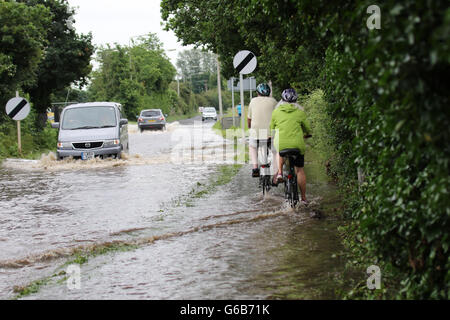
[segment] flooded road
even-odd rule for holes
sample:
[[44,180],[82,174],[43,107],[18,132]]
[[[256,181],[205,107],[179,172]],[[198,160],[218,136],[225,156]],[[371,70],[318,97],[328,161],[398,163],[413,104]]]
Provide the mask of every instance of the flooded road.
[[[315,163],[307,163],[308,194],[312,204],[309,209],[301,208],[295,212],[286,205],[280,187],[264,198],[255,179],[251,178],[249,166],[236,167],[226,166],[227,142],[211,130],[213,122],[201,123],[190,120],[171,124],[166,132],[138,132],[136,127],[130,126],[130,155],[121,160],[56,161],[52,155],[45,156],[39,161],[5,161],[0,169],[0,299],[12,299],[22,289],[39,280],[46,279],[22,298],[31,299],[334,299],[340,287],[344,262],[331,256],[342,249],[336,232],[337,222],[331,215],[319,220],[311,217],[316,207],[331,208],[338,203],[334,187],[327,183],[322,170]],[[80,263],[81,288],[69,290],[64,272],[72,260]],[[201,140],[201,153],[191,147],[193,140]],[[231,180],[227,177],[239,170]]]

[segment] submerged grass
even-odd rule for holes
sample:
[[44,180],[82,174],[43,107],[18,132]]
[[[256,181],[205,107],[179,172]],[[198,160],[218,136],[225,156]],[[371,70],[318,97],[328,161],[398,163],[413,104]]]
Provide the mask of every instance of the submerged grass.
[[184,205],[188,207],[193,207],[192,200],[197,199],[204,197],[213,192],[220,186],[224,185],[230,182],[233,178],[239,171],[242,167],[242,165],[235,164],[233,165],[222,165],[218,167],[216,178],[212,178],[211,182],[205,185],[199,183],[188,193],[187,197],[184,202],[179,202],[179,205]]
[[80,266],[87,263],[91,259],[98,256],[116,252],[122,252],[131,251],[136,249],[140,246],[136,244],[118,243],[108,243],[97,246],[93,246],[92,248],[79,250],[73,253],[71,258],[62,265],[58,267],[52,275],[36,280],[25,286],[15,286],[13,290],[16,294],[14,301],[39,292],[41,288],[52,283],[60,284],[67,280],[68,278],[65,270],[68,266],[76,264]]

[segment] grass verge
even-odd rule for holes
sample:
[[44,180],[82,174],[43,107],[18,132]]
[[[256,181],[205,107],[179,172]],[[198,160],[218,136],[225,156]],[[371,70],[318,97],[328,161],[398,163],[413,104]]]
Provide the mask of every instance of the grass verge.
[[167,122],[171,122],[188,119],[192,118],[199,115],[199,113],[195,111],[185,114],[180,114],[170,115],[166,118]]
[[69,265],[79,264],[80,266],[87,263],[91,259],[98,256],[116,252],[121,252],[130,251],[138,248],[140,246],[136,245],[123,243],[108,243],[93,247],[89,250],[81,250],[73,254],[71,258],[62,265],[58,267],[52,275],[36,280],[25,286],[17,286],[13,288],[16,295],[13,299],[15,300],[23,298],[32,294],[38,293],[42,287],[54,283],[60,284],[69,279],[65,270]]

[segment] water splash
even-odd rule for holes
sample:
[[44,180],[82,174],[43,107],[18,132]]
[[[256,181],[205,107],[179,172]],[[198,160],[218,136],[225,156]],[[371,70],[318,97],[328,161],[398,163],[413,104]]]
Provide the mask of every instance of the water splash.
[[2,167],[8,169],[18,170],[41,171],[43,170],[52,172],[57,171],[69,171],[93,169],[99,169],[120,167],[132,165],[140,165],[163,164],[168,162],[167,155],[162,154],[149,157],[144,157],[139,154],[134,154],[130,155],[125,153],[122,154],[122,159],[105,158],[107,159],[96,158],[88,160],[83,160],[70,158],[66,158],[63,160],[57,160],[55,152],[50,152],[50,153],[42,155],[40,160],[7,159],[3,162]]

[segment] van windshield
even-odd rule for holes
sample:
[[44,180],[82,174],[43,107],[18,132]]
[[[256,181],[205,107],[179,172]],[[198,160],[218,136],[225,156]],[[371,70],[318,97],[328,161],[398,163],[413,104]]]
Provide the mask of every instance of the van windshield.
[[65,111],[62,126],[63,130],[90,129],[100,128],[113,127],[117,126],[116,113],[114,107],[102,107],[84,107],[69,109]]

